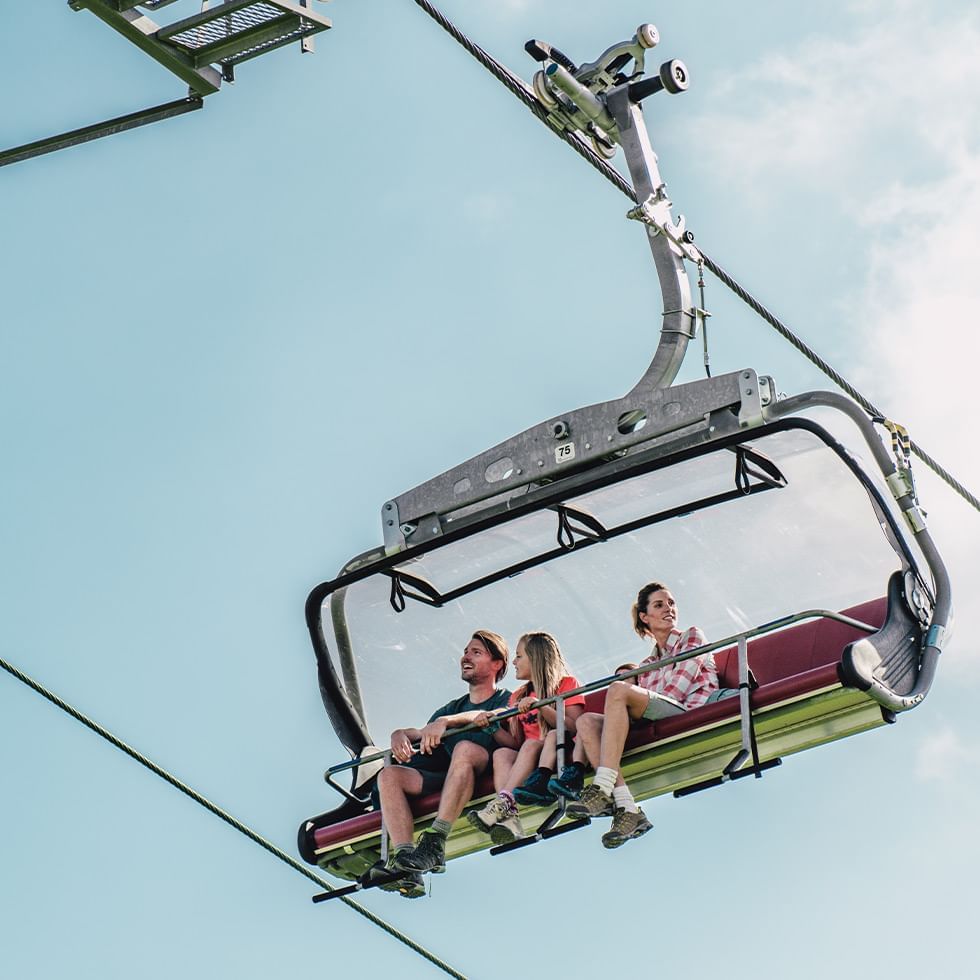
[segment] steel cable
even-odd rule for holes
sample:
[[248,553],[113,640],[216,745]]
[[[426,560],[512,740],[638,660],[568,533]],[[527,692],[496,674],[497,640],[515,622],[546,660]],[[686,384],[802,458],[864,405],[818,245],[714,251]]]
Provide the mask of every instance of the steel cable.
[[[558,135],[634,203],[638,203],[634,188],[624,176],[590,148],[578,134],[560,130],[548,122],[548,114],[526,83],[472,41],[427,0],[413,0],[421,8],[514,94],[553,132]],[[818,355],[702,251],[705,265],[714,275],[775,329],[801,353],[868,412],[875,417],[884,417],[881,412],[822,358]],[[980,500],[916,443],[911,442],[912,450],[927,466],[976,509],[980,512]]]
[[[321,877],[311,871],[286,852],[261,836],[246,825],[165,770],[11,664],[0,657],[0,667],[69,715],[200,805],[311,881],[327,891],[333,891],[334,887]],[[345,896],[340,896],[341,901],[369,921],[449,975],[460,980],[468,980],[465,976],[372,912]]]

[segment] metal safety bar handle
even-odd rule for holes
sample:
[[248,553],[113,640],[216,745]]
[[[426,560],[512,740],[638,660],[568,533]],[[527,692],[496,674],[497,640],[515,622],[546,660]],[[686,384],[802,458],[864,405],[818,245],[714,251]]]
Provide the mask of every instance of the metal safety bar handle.
[[[628,679],[658,669],[711,653],[728,646],[777,630],[806,619],[827,618],[864,630],[870,634],[876,632],[878,628],[846,615],[826,609],[812,609],[789,615],[740,633],[729,636],[676,656],[640,666],[630,671],[601,678],[573,690],[535,701],[532,710],[555,704],[562,723],[564,719],[564,701],[570,697],[590,693],[608,686],[613,682]],[[324,778],[329,782],[329,777],[369,762],[390,758],[390,750],[359,758],[333,766],[326,770]],[[495,721],[499,722],[516,716],[521,713],[516,707],[495,716]],[[477,726],[471,724],[454,730],[453,734],[477,730]],[[559,759],[563,761],[563,746],[559,746]],[[418,746],[413,744],[413,750],[417,752]]]

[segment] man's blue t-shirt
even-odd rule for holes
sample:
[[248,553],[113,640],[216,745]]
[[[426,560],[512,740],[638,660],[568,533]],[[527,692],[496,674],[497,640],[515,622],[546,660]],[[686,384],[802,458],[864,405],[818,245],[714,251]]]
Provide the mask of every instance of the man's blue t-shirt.
[[[504,689],[497,689],[490,698],[478,703],[472,702],[468,694],[456,699],[437,709],[429,719],[429,723],[440,717],[472,711],[488,711],[507,706],[511,692]],[[460,734],[450,734],[448,730],[441,743],[447,753],[451,754],[455,745],[460,741],[466,740],[474,742],[486,748],[491,753],[496,746],[492,731],[484,729],[468,731]]]

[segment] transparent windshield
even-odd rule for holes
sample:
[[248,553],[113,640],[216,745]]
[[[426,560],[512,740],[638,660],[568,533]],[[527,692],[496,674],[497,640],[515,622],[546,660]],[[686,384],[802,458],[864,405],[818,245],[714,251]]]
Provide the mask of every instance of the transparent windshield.
[[[842,609],[884,594],[888,576],[902,564],[883,532],[864,488],[833,451],[809,431],[794,429],[751,440],[748,444],[776,464],[787,485],[768,478],[750,480],[756,491],[745,495],[736,489],[736,453],[724,449],[564,501],[577,544],[571,551],[558,547],[559,515],[554,508],[522,517],[396,566],[404,574],[405,610],[396,613],[391,604],[392,577],[381,572],[347,587],[344,602],[353,658],[341,670],[348,690],[359,687],[365,721],[374,742],[383,744],[392,728],[424,723],[436,707],[466,692],[457,668],[461,651],[475,629],[486,628],[504,635],[512,649],[521,633],[542,628],[554,634],[581,683],[610,674],[619,663],[644,659],[651,645],[632,632],[630,610],[638,590],[651,579],[666,583],[678,601],[680,626],[699,625],[711,640],[808,608]],[[591,541],[575,514],[584,513],[612,533],[608,540]],[[467,585],[523,563],[531,566],[467,593]],[[428,589],[442,595],[464,592],[438,608],[418,599]],[[554,558],[533,566],[531,559],[550,552]],[[412,589],[412,577],[424,583],[425,589]],[[503,685],[516,687],[511,670]],[[324,608],[323,623],[331,623],[329,608]]]

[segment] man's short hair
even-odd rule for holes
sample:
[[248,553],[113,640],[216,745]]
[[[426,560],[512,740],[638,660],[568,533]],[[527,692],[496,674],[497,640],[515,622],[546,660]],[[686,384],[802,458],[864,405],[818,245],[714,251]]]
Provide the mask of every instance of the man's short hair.
[[501,635],[488,630],[476,630],[471,638],[481,641],[493,658],[501,663],[496,675],[495,682],[499,683],[506,673],[508,665],[509,651],[507,643]]

